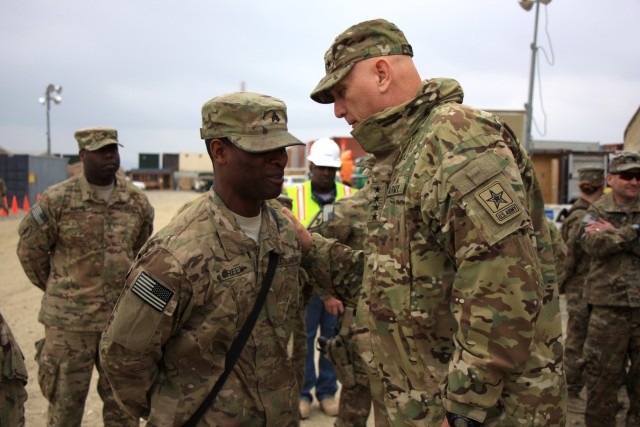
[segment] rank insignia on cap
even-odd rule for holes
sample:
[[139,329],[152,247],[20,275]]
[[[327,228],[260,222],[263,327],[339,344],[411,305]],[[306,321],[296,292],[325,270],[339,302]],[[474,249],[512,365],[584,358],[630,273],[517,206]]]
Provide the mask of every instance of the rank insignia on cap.
[[143,271],[136,279],[131,289],[134,294],[135,294],[155,309],[162,312],[165,308],[175,292],[168,289],[150,275]]
[[274,111],[271,118],[272,119],[272,123],[277,122],[279,123],[280,122],[280,118],[275,111]]
[[475,197],[496,222],[500,224],[503,224],[517,215],[520,211],[520,207],[514,202],[513,198],[509,195],[500,182],[495,181],[475,193]]

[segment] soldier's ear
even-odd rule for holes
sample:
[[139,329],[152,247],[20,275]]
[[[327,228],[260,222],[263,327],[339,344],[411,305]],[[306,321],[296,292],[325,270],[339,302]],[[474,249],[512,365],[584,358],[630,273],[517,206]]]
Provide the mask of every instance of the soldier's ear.
[[228,162],[228,157],[231,150],[229,146],[220,139],[215,138],[210,141],[210,151],[212,159],[216,162],[223,164]]

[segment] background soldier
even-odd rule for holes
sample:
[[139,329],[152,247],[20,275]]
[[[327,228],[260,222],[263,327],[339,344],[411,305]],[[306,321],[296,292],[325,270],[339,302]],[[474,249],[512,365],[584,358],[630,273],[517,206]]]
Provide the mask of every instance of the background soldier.
[[[542,196],[530,158],[508,127],[493,115],[462,105],[463,92],[458,83],[448,78],[422,81],[411,57],[413,52],[402,32],[386,20],[375,20],[354,25],[338,36],[325,55],[326,75],[311,93],[312,100],[333,105],[334,114],[353,127],[352,135],[366,151],[376,156],[369,200],[368,235],[365,247],[367,258],[357,312],[357,327],[369,327],[369,349],[359,343],[360,353],[365,357],[373,390],[382,389],[387,415],[376,422],[398,425],[544,425],[565,426],[566,392],[562,360],[562,334],[556,274]],[[337,256],[344,250],[314,234],[308,265],[314,275],[327,274],[326,265],[349,265]],[[305,251],[311,242],[299,227]],[[343,289],[335,283],[339,298]]]
[[10,212],[7,202],[6,200],[5,202],[5,198],[7,194],[7,187],[5,182],[3,178],[1,176],[0,178],[0,210],[4,210],[8,216]]
[[28,377],[27,370],[24,361],[24,357],[9,327],[0,312],[0,426],[15,427],[21,427],[25,425],[24,412],[24,404],[28,397],[25,388]]
[[[306,420],[310,415],[310,407],[312,400],[311,390],[315,387],[315,394],[324,413],[331,416],[338,415],[338,405],[334,397],[338,389],[336,373],[330,361],[322,356],[319,360],[317,375],[315,360],[315,340],[319,329],[321,336],[330,339],[336,335],[338,319],[337,315],[345,311],[342,302],[323,291],[314,292],[306,308],[305,323],[307,343],[307,351],[305,365],[305,379],[301,395],[300,408],[301,417]],[[292,200],[292,212],[304,226],[308,226],[319,211],[325,208],[331,210],[334,202],[354,194],[357,190],[336,181],[336,176],[341,166],[340,149],[334,140],[323,138],[314,142],[308,157],[311,179],[301,184],[287,188],[286,193]]]
[[578,239],[581,224],[589,206],[602,195],[604,187],[604,170],[600,168],[583,168],[578,171],[578,180],[579,198],[572,205],[562,224],[561,233],[569,251],[565,268],[566,272],[566,280],[559,282],[566,298],[568,317],[566,332],[564,358],[569,396],[568,409],[573,412],[584,413],[585,403],[580,394],[583,384],[582,378],[583,348],[586,337],[589,318],[588,306],[583,292],[585,279],[591,262],[590,258],[582,249],[582,239]]
[[627,427],[640,425],[640,196],[640,154],[625,152],[614,157],[610,162],[606,181],[611,190],[591,205],[583,222],[582,250],[591,257],[591,265],[586,282],[586,299],[591,309],[586,340],[584,347],[584,374],[587,396],[585,415],[585,425],[590,426],[613,425],[617,410],[617,391],[626,382],[630,404],[626,419]]
[[300,244],[292,225],[280,214],[271,210],[265,201],[276,198],[281,192],[287,157],[286,146],[304,145],[288,132],[286,106],[280,99],[254,93],[242,92],[222,95],[203,104],[201,133],[212,161],[215,176],[212,188],[206,195],[190,203],[141,250],[126,280],[127,285],[118,302],[101,344],[102,361],[119,399],[130,412],[147,419],[149,425],[182,426],[202,404],[223,372],[231,343],[242,328],[254,305],[273,252],[279,256],[268,295],[247,341],[222,388],[211,405],[206,407],[199,425],[288,427],[299,425],[299,386],[289,341],[301,324],[299,272],[301,256]]
[[[335,423],[335,427],[365,427],[368,419],[371,407],[371,391],[365,366],[357,351],[356,340],[356,334],[366,334],[366,332],[357,329],[355,322],[355,304],[345,303],[345,310],[339,318],[339,331],[335,338],[326,343],[327,355],[331,359],[342,387],[340,395],[338,416]],[[309,231],[318,233],[328,238],[332,238],[357,250],[363,249],[364,243],[367,233],[367,203],[368,185],[364,185],[355,195],[338,200],[330,209],[324,209],[318,213],[309,226]],[[366,168],[364,174],[368,173],[373,159],[369,158],[368,164],[360,163]],[[330,356],[331,351],[336,353],[335,357]]]
[[99,372],[98,391],[104,403],[103,415],[105,426],[137,426],[139,419],[128,416],[115,402],[110,386],[98,359],[98,347],[101,335],[124,284],[124,278],[137,252],[152,233],[153,221],[153,210],[145,194],[116,174],[120,166],[116,129],[98,127],[78,130],[75,134],[84,170],[80,176],[73,177],[46,190],[19,225],[20,238],[17,253],[26,274],[32,283],[44,291],[38,320],[45,325],[45,339],[37,342],[38,379],[43,395],[49,401],[48,426],[80,426],[94,365]]

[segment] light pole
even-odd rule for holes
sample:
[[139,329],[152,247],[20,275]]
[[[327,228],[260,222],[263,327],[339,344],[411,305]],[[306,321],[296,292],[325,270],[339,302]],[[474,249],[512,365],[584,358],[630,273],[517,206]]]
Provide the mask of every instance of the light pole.
[[528,93],[528,99],[526,106],[525,136],[524,147],[527,152],[530,152],[532,148],[532,135],[531,131],[532,123],[532,108],[535,72],[537,53],[538,48],[537,45],[538,23],[540,2],[546,5],[552,0],[520,0],[519,3],[525,10],[530,11],[535,2],[535,13],[534,34],[533,41],[531,45],[531,62]]
[[46,114],[47,136],[47,155],[51,157],[51,147],[50,124],[50,104],[52,100],[57,105],[61,104],[62,99],[60,95],[62,91],[62,87],[57,85],[49,84],[46,89],[44,97],[39,98],[39,102],[44,105],[46,105]]

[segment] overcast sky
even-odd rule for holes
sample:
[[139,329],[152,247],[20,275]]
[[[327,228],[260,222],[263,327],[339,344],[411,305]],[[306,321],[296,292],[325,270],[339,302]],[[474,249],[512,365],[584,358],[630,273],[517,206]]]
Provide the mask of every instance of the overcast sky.
[[[247,90],[280,97],[288,106],[290,131],[304,141],[333,136],[348,136],[350,130],[344,121],[334,118],[332,106],[315,104],[308,95],[324,73],[323,56],[335,37],[353,23],[383,17],[395,23],[405,34],[414,50],[414,59],[423,78],[452,77],[462,83],[466,103],[484,109],[522,110],[527,102],[535,12],[522,9],[516,0],[289,0],[253,1],[191,0],[175,1],[0,0],[0,146],[15,153],[46,153],[46,108],[38,102],[49,83],[63,86],[61,105],[51,105],[52,152],[77,153],[73,132],[79,128],[97,125],[117,127],[122,145],[121,154],[125,168],[137,167],[138,153],[168,153],[204,151],[199,135],[201,105],[212,97],[239,90],[243,81]],[[640,104],[640,0],[555,0],[540,8],[538,72],[534,101],[533,139],[610,143],[622,143],[624,130]]]

